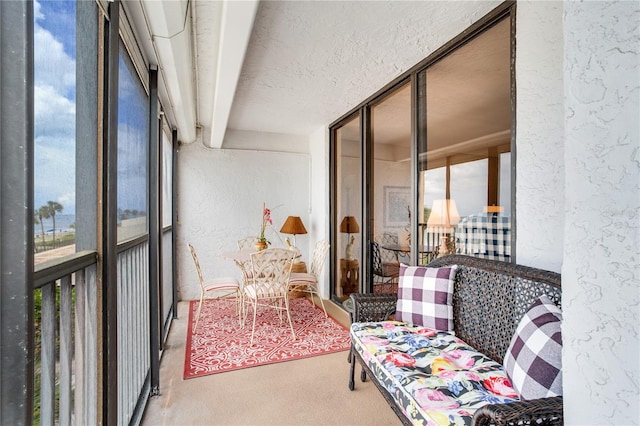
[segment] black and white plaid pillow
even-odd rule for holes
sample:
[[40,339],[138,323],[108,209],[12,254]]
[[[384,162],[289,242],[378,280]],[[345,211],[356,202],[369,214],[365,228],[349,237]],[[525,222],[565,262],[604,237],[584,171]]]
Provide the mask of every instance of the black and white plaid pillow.
[[415,266],[409,266],[402,264],[400,270],[398,289],[398,299],[395,320],[431,328],[440,331],[453,331],[453,309],[452,305],[454,282],[457,266],[434,268]]
[[562,368],[561,355],[562,351],[561,328],[562,315],[560,309],[545,295],[541,295],[531,306],[521,320],[513,337],[505,356],[504,367],[514,387],[522,399],[534,399],[562,395]]

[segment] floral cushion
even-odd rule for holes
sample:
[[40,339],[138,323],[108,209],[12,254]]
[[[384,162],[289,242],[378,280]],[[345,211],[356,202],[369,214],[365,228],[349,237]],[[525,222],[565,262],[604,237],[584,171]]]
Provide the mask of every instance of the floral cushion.
[[451,333],[439,332],[429,328],[396,321],[376,323],[355,323],[350,327],[353,346],[378,380],[393,397],[413,424],[430,425],[470,425],[474,411],[485,404],[516,402],[518,397],[501,365],[481,354]]
[[454,331],[453,312],[452,302],[453,298],[454,282],[457,265],[439,268],[433,268],[421,266],[408,266],[403,263],[400,267],[400,277],[398,287],[398,299],[395,320],[428,327],[443,331]]

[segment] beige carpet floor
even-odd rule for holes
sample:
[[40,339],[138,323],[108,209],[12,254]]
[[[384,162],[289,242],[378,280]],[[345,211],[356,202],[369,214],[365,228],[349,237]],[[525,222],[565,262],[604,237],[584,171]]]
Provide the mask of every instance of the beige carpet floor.
[[[356,370],[356,388],[353,392],[348,389],[349,364],[346,351],[337,353],[234,371],[186,380],[182,379],[187,321],[187,302],[180,302],[178,309],[179,318],[174,321],[161,361],[160,376],[160,396],[151,397],[142,421],[142,425],[397,425],[401,423],[371,381],[363,383],[359,380],[360,366]],[[334,304],[325,301],[328,313],[346,326],[349,322],[348,315]]]

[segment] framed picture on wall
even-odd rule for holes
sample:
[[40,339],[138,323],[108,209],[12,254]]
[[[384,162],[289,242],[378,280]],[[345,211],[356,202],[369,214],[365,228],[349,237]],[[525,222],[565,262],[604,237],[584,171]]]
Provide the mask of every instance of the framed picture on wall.
[[410,187],[406,186],[384,186],[384,192],[383,207],[384,213],[383,220],[385,228],[403,228],[408,226],[410,222],[409,212],[410,210]]

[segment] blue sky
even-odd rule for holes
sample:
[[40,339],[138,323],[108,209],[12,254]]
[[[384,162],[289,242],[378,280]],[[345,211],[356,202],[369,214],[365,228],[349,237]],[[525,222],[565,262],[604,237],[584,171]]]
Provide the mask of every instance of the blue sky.
[[74,58],[76,45],[75,28],[75,1],[53,0],[55,1],[47,0],[39,2],[41,19],[36,19],[41,28],[55,35],[55,38],[61,42],[64,48],[65,53],[70,57]]
[[50,200],[60,202],[64,207],[63,214],[75,214],[75,2],[57,0],[55,1],[34,1],[34,72],[35,154],[34,205],[36,209],[45,204]]
[[[34,205],[36,209],[50,201],[56,201],[64,206],[63,214],[75,214],[75,179],[76,73],[76,20],[75,1],[63,0],[35,0],[34,5],[34,80],[35,146]],[[120,60],[119,124],[118,134],[119,144],[119,182],[118,205],[123,209],[146,211],[146,185],[146,173],[141,164],[146,164],[146,148],[148,136],[148,99],[134,71]],[[78,143],[95,143],[95,141],[81,141]]]

